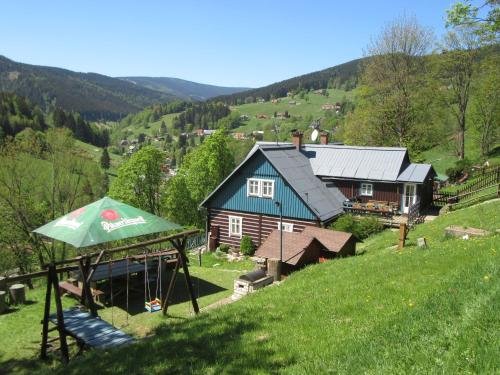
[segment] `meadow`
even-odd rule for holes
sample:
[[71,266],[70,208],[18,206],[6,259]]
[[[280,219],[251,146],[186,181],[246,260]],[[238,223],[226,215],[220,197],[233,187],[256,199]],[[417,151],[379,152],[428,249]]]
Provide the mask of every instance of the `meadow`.
[[[453,373],[495,374],[500,368],[498,338],[500,331],[500,272],[500,236],[494,232],[500,223],[500,199],[438,217],[434,221],[420,225],[410,232],[407,245],[401,252],[396,249],[398,232],[387,230],[359,244],[356,256],[310,266],[293,274],[279,285],[267,288],[232,304],[192,317],[166,320],[153,330],[154,335],[128,347],[105,351],[91,351],[73,360],[68,367],[61,367],[54,362],[50,368],[30,360],[17,368],[20,372],[34,366],[43,373],[67,373],[82,374],[90,372],[105,374],[130,372],[139,374],[182,373],[213,374],[228,373],[284,373],[289,374],[322,373],[351,374],[410,373],[414,374]],[[486,237],[466,239],[445,237],[444,228],[452,224],[482,228],[494,233]],[[418,237],[426,237],[428,248],[416,247]]]

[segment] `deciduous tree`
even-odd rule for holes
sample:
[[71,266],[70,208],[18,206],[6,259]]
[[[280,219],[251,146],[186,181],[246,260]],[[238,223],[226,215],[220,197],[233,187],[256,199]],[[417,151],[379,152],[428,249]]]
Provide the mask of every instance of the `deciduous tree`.
[[498,69],[500,65],[500,59],[497,54],[486,59],[481,63],[477,81],[474,85],[473,92],[474,93],[471,105],[471,118],[472,128],[479,141],[482,156],[487,158],[492,146],[499,142],[500,132],[500,77]]
[[159,214],[161,206],[162,194],[163,174],[161,168],[165,160],[164,154],[156,148],[151,146],[145,146],[131,156],[129,160],[122,165],[118,170],[117,177],[113,180],[109,190],[109,196],[120,201],[130,204],[154,214]]
[[359,105],[350,124],[351,128],[346,134],[352,136],[347,140],[353,143],[397,146],[408,146],[410,139],[418,138],[423,135],[418,126],[422,121],[422,116],[425,112],[428,104],[420,100],[422,92],[426,85],[425,75],[427,66],[424,56],[428,53],[432,43],[432,32],[419,25],[415,18],[401,17],[387,25],[377,37],[370,43],[367,53],[370,57],[364,65],[359,93]]

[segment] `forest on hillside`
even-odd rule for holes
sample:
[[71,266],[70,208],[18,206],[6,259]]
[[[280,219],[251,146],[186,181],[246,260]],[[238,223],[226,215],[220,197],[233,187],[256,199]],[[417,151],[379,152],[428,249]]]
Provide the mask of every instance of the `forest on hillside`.
[[129,113],[138,112],[150,104],[167,102],[177,99],[173,95],[157,91],[116,78],[94,73],[79,73],[64,69],[24,64],[13,61],[0,55],[0,92],[13,92],[21,96],[25,96],[33,103],[44,109],[51,110],[55,107],[59,107],[67,111],[79,112],[85,120],[119,120]]
[[28,129],[38,132],[44,132],[50,127],[69,129],[75,138],[84,142],[92,144],[96,146],[105,147],[109,144],[109,133],[108,129],[99,127],[84,120],[79,113],[68,112],[56,107],[52,112],[45,112],[38,106],[33,105],[27,98],[15,94],[7,93],[0,93],[0,142],[7,137],[14,137],[25,130]]

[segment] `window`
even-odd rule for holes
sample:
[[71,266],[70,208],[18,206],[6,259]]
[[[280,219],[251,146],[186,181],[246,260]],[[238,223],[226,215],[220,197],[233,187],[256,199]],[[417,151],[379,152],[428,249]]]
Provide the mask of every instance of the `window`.
[[[293,232],[293,225],[292,223],[288,223],[282,222],[282,230],[285,232]],[[280,225],[279,221],[278,220],[277,224],[278,230]]]
[[260,181],[256,179],[249,179],[248,182],[248,196],[260,196]]
[[262,197],[269,198],[271,198],[272,199],[274,195],[274,181],[272,180],[263,180],[261,181],[262,185]]
[[361,185],[360,194],[363,196],[373,196],[373,184],[369,183],[362,183]]
[[229,216],[229,236],[243,237],[242,236],[242,219],[241,217],[233,216]]
[[274,180],[268,180],[253,178],[247,179],[247,196],[261,197],[266,198],[274,198]]

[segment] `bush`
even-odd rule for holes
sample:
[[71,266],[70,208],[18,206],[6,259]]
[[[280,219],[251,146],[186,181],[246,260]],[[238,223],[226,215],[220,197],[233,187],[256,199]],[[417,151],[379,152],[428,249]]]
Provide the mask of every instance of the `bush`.
[[240,245],[240,250],[244,255],[251,256],[253,255],[255,251],[255,247],[250,237],[246,235],[244,237],[243,235]]
[[471,172],[470,171],[472,164],[472,162],[466,158],[465,159],[456,161],[455,165],[452,167],[448,168],[445,172],[449,179],[453,182],[457,180],[465,173]]
[[361,240],[366,238],[371,235],[378,233],[384,229],[383,225],[377,218],[373,217],[367,217],[356,219],[353,215],[349,214],[344,214],[338,220],[329,227],[334,230],[346,232],[351,233]]
[[230,249],[230,245],[226,244],[220,244],[219,248],[217,249],[220,250],[222,252],[227,254],[228,253]]

